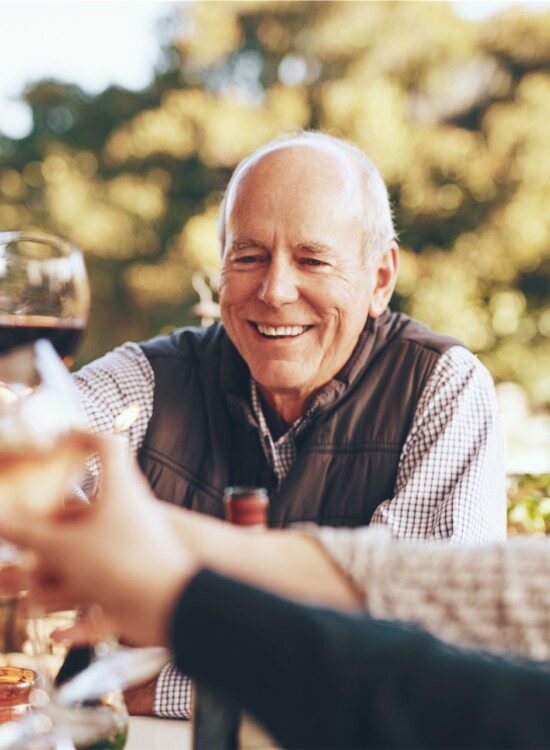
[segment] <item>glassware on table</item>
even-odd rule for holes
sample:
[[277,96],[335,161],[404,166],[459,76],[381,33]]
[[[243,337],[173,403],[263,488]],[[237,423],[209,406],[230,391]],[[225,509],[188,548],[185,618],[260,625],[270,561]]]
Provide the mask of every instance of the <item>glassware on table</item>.
[[[0,233],[0,501],[14,505],[23,512],[48,513],[61,503],[63,496],[76,486],[85,458],[68,438],[72,431],[85,428],[72,382],[54,350],[68,367],[72,363],[74,354],[87,322],[90,304],[90,292],[82,253],[68,242],[42,233],[12,233]],[[15,663],[9,678],[24,680],[28,672],[35,675],[37,685],[49,693],[67,651],[67,645],[54,644],[50,636],[54,628],[74,621],[75,612],[46,614],[35,610],[27,619],[22,616],[24,592],[5,594],[0,593],[0,635],[6,633],[10,654],[0,647],[3,656],[0,666]],[[98,699],[105,721],[105,712],[113,714],[108,733],[98,747],[123,746],[127,715],[121,694],[114,691]],[[18,553],[12,546],[0,541],[0,568],[17,563]],[[0,711],[2,704],[2,673],[0,673]]]
[[88,750],[121,750],[126,742],[128,727],[128,717],[124,705],[117,697],[122,689],[133,686],[153,677],[169,661],[170,655],[168,649],[154,647],[137,649],[125,648],[98,661],[60,688],[51,690],[49,696],[39,690],[30,691],[30,699],[35,710],[23,713],[10,723],[0,724],[0,750],[19,750],[23,748],[46,748]]
[[[34,518],[51,512],[61,504],[63,496],[77,483],[85,466],[86,453],[76,447],[70,439],[71,432],[85,428],[85,424],[71,378],[49,341],[41,340],[31,344],[11,349],[0,355],[0,501],[4,506],[9,505],[19,513]],[[16,714],[24,714],[30,707],[25,685],[49,689],[55,669],[51,662],[54,655],[44,639],[44,613],[37,610],[26,612],[25,589],[18,591],[0,590],[0,722],[14,719]],[[0,540],[0,570],[21,564],[18,549]]]
[[[24,512],[47,512],[59,504],[64,493],[73,486],[77,478],[75,473],[84,461],[66,439],[72,429],[85,427],[75,392],[65,369],[47,342],[51,343],[66,365],[70,365],[88,319],[90,303],[90,292],[82,253],[68,242],[44,233],[32,232],[0,232],[0,501],[14,505]],[[37,611],[27,619],[20,617],[24,592],[17,594],[0,594],[0,637],[4,637],[2,663],[17,661],[17,648],[26,649],[19,655],[24,667],[40,651],[41,682],[50,684],[55,671],[50,662],[54,658],[43,637],[45,621]],[[0,541],[0,567],[17,564],[18,553],[12,546]],[[0,708],[2,703],[2,683],[0,675]],[[23,346],[37,341],[36,346]]]
[[34,232],[0,232],[0,353],[18,345],[32,342],[43,338],[49,340],[65,363],[70,366],[88,320],[90,304],[90,292],[83,255],[75,246],[61,239],[45,234]]
[[[48,340],[40,340],[30,344],[12,348],[0,355],[0,501],[33,518],[53,512],[78,483],[85,468],[86,452],[74,445],[71,435],[85,427],[75,388],[68,372]],[[51,637],[53,630],[65,628],[75,623],[76,611],[48,613],[35,609],[25,612],[25,590],[17,592],[0,592],[0,721],[24,720],[32,705],[31,686],[43,694],[47,702],[54,681],[67,653],[69,644],[56,642]],[[92,745],[83,740],[81,747],[109,749],[124,747],[127,728],[127,714],[120,690],[112,689],[85,706],[91,711],[77,711],[78,706],[71,706],[70,722],[77,737],[94,737]],[[7,543],[0,543],[0,568],[19,564],[18,551]],[[58,711],[53,718],[64,717]]]
[[38,676],[35,670],[29,668],[9,667],[0,667],[0,725],[7,722],[16,721],[26,714],[31,710],[31,692],[36,685]]

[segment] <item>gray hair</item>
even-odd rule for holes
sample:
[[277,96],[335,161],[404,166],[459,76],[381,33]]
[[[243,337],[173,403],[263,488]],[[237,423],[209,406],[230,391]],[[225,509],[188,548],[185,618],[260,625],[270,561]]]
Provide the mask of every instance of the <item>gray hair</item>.
[[230,197],[234,195],[238,183],[251,166],[267,154],[284,146],[297,144],[326,146],[345,152],[358,167],[363,183],[365,199],[364,218],[365,240],[365,258],[370,262],[377,261],[383,252],[396,238],[388,192],[385,184],[377,168],[360,148],[345,140],[317,131],[300,131],[295,133],[285,134],[270,141],[254,151],[237,165],[226,188],[220,207],[218,226],[218,235],[220,242],[222,255],[224,250],[226,235],[227,208]]

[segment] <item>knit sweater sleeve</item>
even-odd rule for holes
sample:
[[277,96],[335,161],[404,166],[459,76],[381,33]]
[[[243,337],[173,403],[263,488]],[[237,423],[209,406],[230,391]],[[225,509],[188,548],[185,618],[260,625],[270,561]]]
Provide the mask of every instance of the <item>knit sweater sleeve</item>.
[[544,538],[516,539],[506,543],[465,547],[460,547],[437,541],[411,542],[392,539],[388,529],[370,527],[354,530],[311,527],[307,531],[314,536],[363,596],[365,605],[374,617],[416,622],[445,640],[462,645],[477,646],[496,652],[511,652],[542,660],[550,660],[550,541]]

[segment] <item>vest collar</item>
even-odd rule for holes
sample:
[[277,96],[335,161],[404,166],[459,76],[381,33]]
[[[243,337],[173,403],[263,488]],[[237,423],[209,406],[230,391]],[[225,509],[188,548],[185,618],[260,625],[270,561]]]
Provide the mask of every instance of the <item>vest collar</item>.
[[[312,399],[305,413],[308,417],[317,416],[338,401],[343,395],[361,376],[384,347],[406,323],[407,317],[387,311],[378,318],[369,318],[350,357],[342,369],[326,384],[317,393]],[[250,404],[250,370],[219,323],[221,338],[220,383],[222,391],[231,414],[236,418],[253,428],[258,429],[257,421]]]

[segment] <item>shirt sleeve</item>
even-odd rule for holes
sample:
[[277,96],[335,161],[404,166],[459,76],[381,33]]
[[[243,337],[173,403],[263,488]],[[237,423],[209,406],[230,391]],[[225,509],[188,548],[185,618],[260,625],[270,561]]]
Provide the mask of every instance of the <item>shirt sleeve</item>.
[[454,543],[476,543],[503,540],[506,535],[506,506],[504,441],[499,422],[495,390],[490,374],[475,356],[462,347],[453,347],[440,357],[419,401],[412,424],[400,457],[394,497],[386,500],[375,511],[370,524],[389,525],[395,537],[413,539],[426,538],[449,539]]
[[[142,444],[153,409],[154,372],[139,345],[129,342],[84,367],[73,376],[89,429],[93,432],[109,434],[115,432],[115,420],[128,407],[137,406],[139,410],[137,417],[131,426],[123,432],[128,441],[129,450],[135,455]],[[87,495],[92,491],[98,472],[98,462],[93,458],[89,463],[89,475],[82,484],[82,489]]]
[[459,547],[439,541],[405,541],[393,539],[389,530],[381,527],[366,527],[356,530],[309,526],[303,530],[317,539],[336,564],[348,577],[362,596],[364,605],[373,617],[414,622],[424,627],[446,641],[469,647],[478,647],[495,652],[509,652],[540,660],[550,660],[550,543],[548,539],[518,538],[505,543]]
[[[73,376],[90,430],[100,433],[113,433],[116,418],[127,408],[136,405],[140,408],[136,421],[124,433],[127,437],[130,451],[135,454],[141,447],[153,409],[154,383],[154,373],[141,348],[136,343],[127,343],[84,367]],[[156,715],[167,718],[189,718],[191,714],[191,681],[179,672],[174,664],[168,664],[161,671],[157,680],[153,710]],[[86,494],[92,494],[99,468],[97,461],[92,459],[89,465],[89,473],[82,485],[82,491]]]
[[174,663],[169,663],[162,670],[158,676],[153,707],[153,711],[156,716],[167,718],[177,718],[190,719],[192,710],[192,684],[190,678],[184,675],[179,671]]

